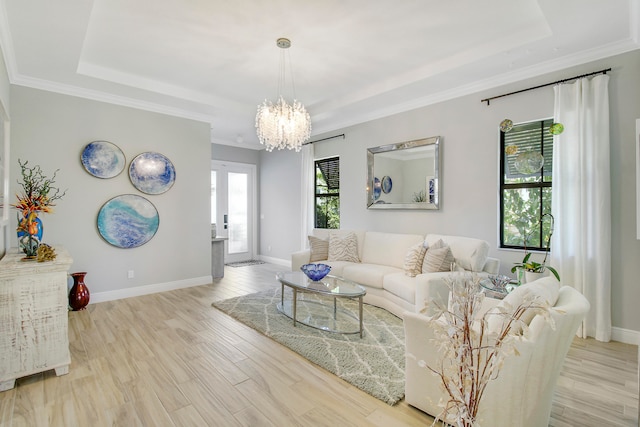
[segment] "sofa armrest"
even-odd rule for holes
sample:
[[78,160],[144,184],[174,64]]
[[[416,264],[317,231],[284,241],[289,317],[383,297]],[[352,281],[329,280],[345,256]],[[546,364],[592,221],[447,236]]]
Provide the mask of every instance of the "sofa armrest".
[[487,259],[484,266],[483,271],[489,274],[495,275],[499,274],[500,262],[500,260],[496,258],[491,257],[487,257]]
[[[416,276],[415,293],[415,312],[421,312],[427,316],[433,316],[437,311],[435,305],[436,302],[446,308],[448,305],[450,288],[445,279],[451,277],[452,272],[434,272],[432,273],[424,273]],[[499,267],[499,260],[493,258],[489,260],[495,260],[494,265],[496,269],[496,273],[487,272],[473,273],[462,269],[460,273],[485,277],[489,274],[496,274]]]
[[428,316],[434,315],[436,311],[435,302],[439,303],[443,307],[447,307],[449,291],[449,288],[444,279],[450,276],[451,272],[436,272],[432,273],[424,273],[416,276],[415,295],[415,309],[417,313],[424,309],[423,313]]
[[306,249],[301,251],[293,252],[291,256],[291,267],[292,271],[298,271],[302,265],[306,264],[310,262],[310,257],[311,253],[310,249]]

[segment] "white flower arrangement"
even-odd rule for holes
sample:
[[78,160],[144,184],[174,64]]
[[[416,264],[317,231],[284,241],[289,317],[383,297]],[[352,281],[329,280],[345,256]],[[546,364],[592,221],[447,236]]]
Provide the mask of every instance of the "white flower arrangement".
[[[482,315],[478,314],[485,294],[480,291],[480,278],[466,274],[454,274],[445,279],[450,289],[449,307],[441,307],[436,304],[437,314],[429,319],[430,326],[434,328],[435,341],[440,355],[439,366],[429,366],[423,361],[418,362],[419,366],[430,370],[441,379],[441,384],[449,399],[440,403],[443,412],[433,421],[455,422],[457,427],[479,427],[478,411],[481,400],[489,381],[496,379],[506,357],[513,355],[518,357],[517,342],[528,334],[528,326],[522,319],[525,312],[532,309],[535,314],[541,314],[553,329],[555,326],[547,302],[526,298],[522,304],[513,308],[506,303]],[[490,316],[498,316],[502,318],[501,327],[488,328],[488,320]]]

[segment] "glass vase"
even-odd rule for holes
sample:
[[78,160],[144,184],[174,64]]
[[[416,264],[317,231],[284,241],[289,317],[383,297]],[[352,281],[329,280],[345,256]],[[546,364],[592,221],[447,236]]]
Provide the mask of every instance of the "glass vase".
[[18,219],[17,235],[19,247],[25,254],[27,259],[35,259],[37,255],[37,251],[42,240],[43,232],[43,226],[42,222],[35,212],[25,212],[22,218]]

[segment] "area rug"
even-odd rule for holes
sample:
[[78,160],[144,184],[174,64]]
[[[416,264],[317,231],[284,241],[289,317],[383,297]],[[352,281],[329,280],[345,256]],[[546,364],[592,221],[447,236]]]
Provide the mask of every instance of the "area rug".
[[[277,311],[276,305],[280,300],[280,288],[215,302],[211,305],[289,348],[314,363],[333,373],[358,388],[390,405],[394,405],[404,397],[405,361],[404,329],[402,320],[383,309],[365,304],[363,310],[363,320],[364,336],[361,340],[358,334],[344,334],[327,332],[300,324],[293,328],[292,320]],[[338,298],[338,307],[357,313],[357,302]],[[306,302],[311,302],[318,297],[306,293],[298,304],[298,319],[305,308]],[[285,287],[285,300],[289,296]]]
[[262,264],[266,263],[264,261],[254,260],[248,260],[250,261],[234,262],[225,264],[226,266],[233,267],[240,267],[256,265]]

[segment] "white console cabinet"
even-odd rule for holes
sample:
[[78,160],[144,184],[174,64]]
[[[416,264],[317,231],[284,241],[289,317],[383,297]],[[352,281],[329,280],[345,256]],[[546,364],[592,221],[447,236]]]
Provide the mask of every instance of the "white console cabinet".
[[10,249],[0,262],[0,392],[14,387],[16,379],[40,372],[55,369],[56,376],[68,374],[70,362],[68,331],[68,306],[67,279],[69,268],[73,261],[67,251],[60,247],[56,247],[57,259],[48,262],[22,261],[24,255],[14,248]]

